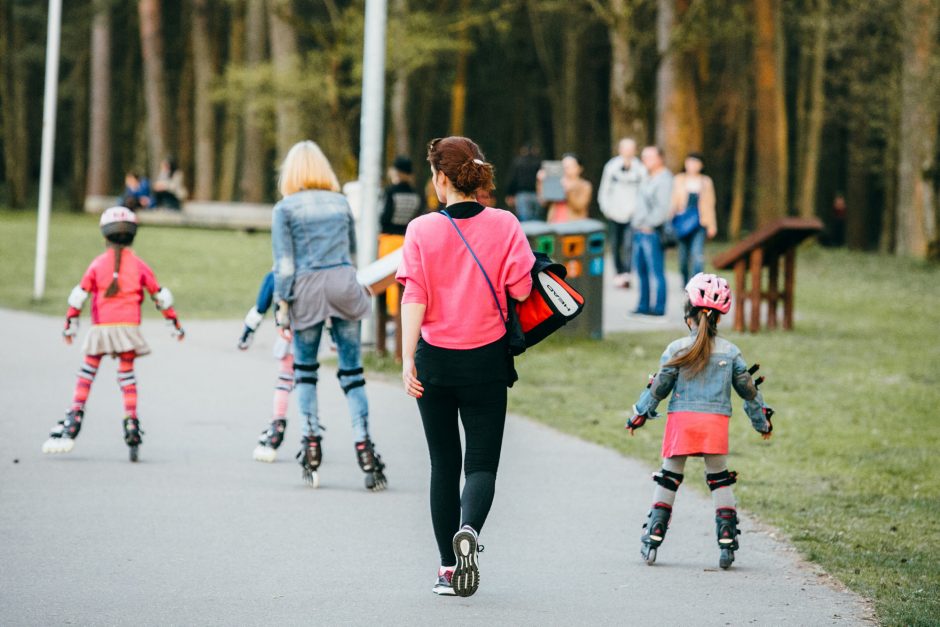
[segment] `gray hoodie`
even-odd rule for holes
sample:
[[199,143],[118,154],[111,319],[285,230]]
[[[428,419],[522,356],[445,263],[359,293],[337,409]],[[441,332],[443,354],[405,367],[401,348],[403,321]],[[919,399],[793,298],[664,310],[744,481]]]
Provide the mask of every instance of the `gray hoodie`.
[[673,175],[667,168],[663,168],[656,176],[649,176],[640,184],[638,203],[630,224],[635,229],[654,229],[665,223],[669,216],[673,182]]

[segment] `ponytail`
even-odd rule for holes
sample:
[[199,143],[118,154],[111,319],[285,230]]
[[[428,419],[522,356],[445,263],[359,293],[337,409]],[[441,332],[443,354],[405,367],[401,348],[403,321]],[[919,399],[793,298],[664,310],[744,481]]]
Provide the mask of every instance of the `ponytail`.
[[691,347],[671,359],[666,365],[676,367],[680,369],[686,368],[691,377],[695,377],[703,370],[710,360],[714,338],[717,334],[717,325],[721,314],[715,310],[706,308],[688,307],[686,315],[686,320],[695,320],[697,325],[697,334]]
[[119,277],[122,254],[125,247],[120,244],[112,243],[111,245],[114,250],[114,262],[113,279],[105,293],[105,297],[113,297],[117,295],[119,290]]

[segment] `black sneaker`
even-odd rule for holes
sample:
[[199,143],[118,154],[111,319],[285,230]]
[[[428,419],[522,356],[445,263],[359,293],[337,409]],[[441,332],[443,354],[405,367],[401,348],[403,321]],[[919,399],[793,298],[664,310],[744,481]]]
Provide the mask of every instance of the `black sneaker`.
[[450,569],[441,569],[439,572],[436,584],[432,587],[432,592],[438,595],[445,596],[455,596],[456,594],[452,582],[454,570],[449,568]]
[[457,560],[457,564],[452,576],[451,581],[455,595],[462,597],[468,597],[474,594],[479,587],[480,577],[477,557],[479,550],[477,533],[468,525],[464,525],[455,535],[453,539],[453,547]]

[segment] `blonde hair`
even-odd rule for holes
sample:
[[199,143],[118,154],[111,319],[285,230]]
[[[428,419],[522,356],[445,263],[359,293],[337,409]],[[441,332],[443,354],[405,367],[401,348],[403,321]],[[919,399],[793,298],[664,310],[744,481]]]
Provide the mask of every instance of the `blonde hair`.
[[281,166],[278,184],[278,188],[282,196],[288,196],[302,190],[327,190],[337,192],[341,190],[337,177],[328,160],[318,145],[314,141],[306,140],[297,143],[289,150]]

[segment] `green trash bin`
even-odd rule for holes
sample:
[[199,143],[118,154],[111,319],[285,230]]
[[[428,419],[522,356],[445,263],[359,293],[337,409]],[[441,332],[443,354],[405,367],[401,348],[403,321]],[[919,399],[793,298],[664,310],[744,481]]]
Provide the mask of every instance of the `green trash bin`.
[[541,252],[553,258],[555,257],[556,243],[556,237],[555,232],[549,224],[543,221],[526,221],[521,223],[522,228],[526,236],[533,251]]
[[567,278],[570,284],[584,296],[586,304],[584,312],[559,331],[570,336],[603,339],[603,312],[604,270],[607,226],[598,220],[585,219],[551,225],[555,235],[555,253],[552,258],[565,265],[568,271]]

